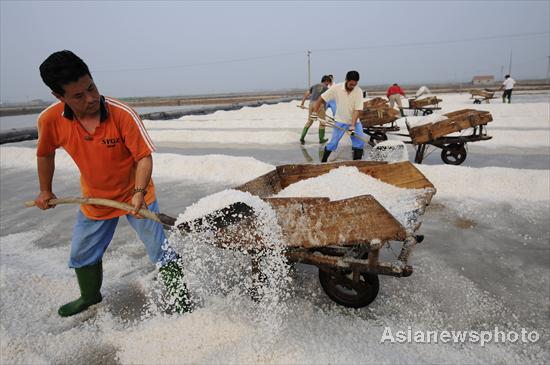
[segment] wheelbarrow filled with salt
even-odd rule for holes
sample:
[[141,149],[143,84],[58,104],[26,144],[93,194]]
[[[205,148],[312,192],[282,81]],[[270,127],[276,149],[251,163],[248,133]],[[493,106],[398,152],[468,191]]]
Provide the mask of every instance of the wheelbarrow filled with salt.
[[[411,253],[420,237],[416,233],[421,223],[420,219],[435,192],[433,185],[409,162],[391,163],[364,161],[344,161],[335,163],[283,165],[234,189],[258,196],[273,208],[284,241],[286,257],[289,261],[317,266],[322,287],[330,298],[341,305],[357,308],[366,306],[376,298],[379,288],[378,274],[403,277],[412,275],[413,269],[408,262]],[[262,244],[260,235],[246,233],[255,231],[257,223],[253,214],[228,224],[218,225],[211,239],[217,246],[234,248],[252,253]],[[400,245],[399,254],[396,261],[386,262],[380,259],[380,250],[391,242]]]
[[[191,207],[176,219],[161,213],[154,213],[143,209],[138,212],[145,217],[160,222],[167,228],[175,229],[183,233],[207,232],[210,242],[220,247],[234,249],[251,254],[252,267],[260,265],[261,255],[257,255],[264,247],[267,232],[258,231],[263,206],[267,206],[274,215],[275,224],[283,246],[283,251],[289,261],[317,266],[321,285],[330,298],[341,305],[357,308],[366,306],[376,298],[379,288],[378,274],[404,278],[412,274],[413,268],[408,262],[412,251],[422,236],[415,235],[421,224],[420,219],[436,190],[427,178],[409,162],[390,163],[367,161],[344,161],[335,163],[282,165],[268,173],[235,188],[237,192],[253,198],[262,204],[239,201],[225,202],[214,194],[210,197],[218,207],[209,212]],[[98,198],[61,198],[51,200],[49,204],[94,204],[129,210],[134,209],[126,204]],[[401,246],[397,260],[386,262],[380,259],[380,250],[394,241]],[[33,206],[35,201],[28,201],[25,205]]]

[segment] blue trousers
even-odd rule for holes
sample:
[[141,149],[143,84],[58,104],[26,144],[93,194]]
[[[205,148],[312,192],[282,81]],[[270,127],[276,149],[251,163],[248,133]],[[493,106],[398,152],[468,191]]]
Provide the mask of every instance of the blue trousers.
[[[332,133],[331,139],[325,147],[326,151],[336,151],[339,142],[344,135],[345,131],[338,128],[333,128]],[[351,136],[352,148],[357,149],[363,149],[365,144],[364,141],[354,136]],[[359,136],[365,139],[367,138],[363,130],[361,122],[358,119],[355,125],[355,135]],[[350,124],[340,123],[342,122],[335,122],[336,125],[347,130],[350,128]]]
[[[76,222],[73,229],[73,233],[69,263],[69,267],[76,268],[92,265],[100,261],[112,239],[119,219],[118,217],[105,220],[92,220],[88,218],[79,210]],[[141,240],[144,244],[149,258],[152,263],[160,263],[161,266],[177,258],[175,251],[169,247],[163,230],[163,226],[159,223],[148,219],[138,219],[129,214],[126,217],[129,223],[136,232]],[[159,208],[156,200],[147,207],[150,210],[158,214]]]

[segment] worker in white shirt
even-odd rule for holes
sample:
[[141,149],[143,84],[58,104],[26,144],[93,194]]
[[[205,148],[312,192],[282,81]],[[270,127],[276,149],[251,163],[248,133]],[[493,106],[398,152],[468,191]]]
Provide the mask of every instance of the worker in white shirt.
[[[314,107],[315,114],[322,108],[324,108],[327,102],[334,99],[336,103],[336,108],[335,123],[339,128],[333,128],[331,139],[325,147],[324,153],[321,162],[327,162],[330,153],[336,149],[340,140],[344,135],[346,130],[352,132],[351,137],[353,156],[353,160],[359,160],[363,157],[365,135],[359,117],[360,113],[363,108],[363,91],[357,86],[359,79],[359,73],[356,71],[349,71],[346,76],[345,82],[336,84],[323,93],[317,100]],[[363,138],[356,138],[358,136]]]
[[504,104],[508,98],[508,103],[511,103],[511,97],[513,88],[516,82],[513,78],[510,77],[510,75],[506,75],[501,87],[499,90],[505,89],[502,96],[502,100]]

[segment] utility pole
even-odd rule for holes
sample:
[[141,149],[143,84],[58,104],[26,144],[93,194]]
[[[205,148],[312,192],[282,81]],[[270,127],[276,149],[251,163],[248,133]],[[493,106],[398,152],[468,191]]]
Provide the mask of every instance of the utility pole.
[[504,77],[504,65],[501,65],[500,78],[499,80],[502,80]]
[[548,64],[547,71],[546,75],[547,83],[550,84],[550,56],[548,56]]
[[309,89],[311,86],[311,65],[310,58],[311,52],[309,49],[307,52],[308,63],[307,66],[308,80],[308,84],[307,88]]

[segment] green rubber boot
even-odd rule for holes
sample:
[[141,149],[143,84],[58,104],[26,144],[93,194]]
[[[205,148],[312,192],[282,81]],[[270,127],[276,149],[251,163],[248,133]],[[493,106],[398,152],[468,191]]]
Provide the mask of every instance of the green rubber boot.
[[302,145],[305,144],[305,136],[307,135],[309,128],[310,127],[304,127],[301,135],[300,142]]
[[75,270],[81,294],[80,298],[64,305],[59,308],[58,314],[63,317],[68,317],[80,313],[89,307],[102,301],[102,297],[100,291],[102,283],[102,278],[103,274],[102,269],[102,263],[100,260],[98,263],[80,268],[76,268]]
[[183,272],[181,268],[180,259],[173,261],[166,264],[159,269],[159,273],[167,290],[168,298],[168,308],[166,308],[168,312],[172,312],[183,314],[192,310],[192,305],[186,285],[183,279]]
[[325,139],[325,128],[319,128],[319,143],[322,144],[327,142],[328,140],[329,139]]

